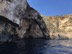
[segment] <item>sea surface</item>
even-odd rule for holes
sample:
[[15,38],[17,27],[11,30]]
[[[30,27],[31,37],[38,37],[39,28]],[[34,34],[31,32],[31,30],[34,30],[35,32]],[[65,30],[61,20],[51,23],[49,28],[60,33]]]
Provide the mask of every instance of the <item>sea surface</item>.
[[8,43],[0,45],[0,54],[72,54],[72,40],[51,40],[37,39],[32,39],[30,40],[22,40],[18,41],[15,43]]

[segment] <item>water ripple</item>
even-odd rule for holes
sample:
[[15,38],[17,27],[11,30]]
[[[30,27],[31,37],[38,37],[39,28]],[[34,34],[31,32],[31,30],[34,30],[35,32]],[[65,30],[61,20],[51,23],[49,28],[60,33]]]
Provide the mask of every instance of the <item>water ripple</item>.
[[31,40],[21,40],[16,42],[16,44],[10,44],[12,43],[1,45],[0,46],[0,54],[72,54],[72,40],[49,40],[37,39],[33,40],[35,39]]

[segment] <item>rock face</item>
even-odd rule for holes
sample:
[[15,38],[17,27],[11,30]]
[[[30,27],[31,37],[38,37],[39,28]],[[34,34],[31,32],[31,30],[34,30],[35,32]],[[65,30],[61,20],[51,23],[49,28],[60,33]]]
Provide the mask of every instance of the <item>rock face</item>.
[[3,17],[4,16],[0,16],[0,42],[8,42],[6,41],[11,42],[13,40],[13,36],[17,37],[16,36],[18,35],[16,31],[16,28],[20,27],[18,26],[20,25],[16,24],[8,19]]
[[44,22],[42,18],[38,12],[32,8],[31,8],[27,2],[27,0],[0,0],[0,32],[1,36],[0,34],[0,40],[3,40],[2,37],[3,39],[3,36],[5,41],[10,39],[10,37],[15,36],[15,35],[22,39],[25,38],[30,38],[28,37],[33,38],[46,38],[50,39],[49,33]]
[[[27,9],[26,9],[25,15],[23,16],[23,18],[21,18],[21,20],[20,20],[20,31],[23,35],[21,37],[24,35],[24,38],[25,36],[27,37],[27,36],[33,36],[33,37],[37,38],[38,36],[39,38],[47,38],[50,39],[49,34],[48,34],[48,31],[46,27],[46,26],[41,16],[39,15],[39,13],[28,5],[27,3]],[[26,27],[26,30],[24,30],[25,28],[24,28],[25,27],[24,24],[26,24],[26,23],[23,23],[27,21],[29,25]],[[29,34],[27,36],[23,34],[26,34],[26,33]],[[28,27],[28,28],[27,27]],[[36,34],[36,35],[35,35]]]
[[20,17],[21,19],[24,14],[27,6],[27,1],[25,0],[0,0],[0,15],[5,17],[18,24],[20,23],[19,19],[20,21]]
[[72,39],[72,14],[68,14],[70,15],[60,16],[55,16],[43,17],[44,20],[49,31],[50,31],[50,35],[51,39]]

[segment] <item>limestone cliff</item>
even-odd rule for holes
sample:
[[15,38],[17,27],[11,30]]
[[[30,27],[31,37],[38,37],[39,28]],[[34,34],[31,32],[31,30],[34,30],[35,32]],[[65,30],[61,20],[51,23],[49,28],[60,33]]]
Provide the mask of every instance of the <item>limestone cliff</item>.
[[[46,38],[50,39],[49,33],[43,20],[39,13],[34,9],[30,7],[28,3],[27,4],[27,0],[0,0],[0,32],[1,36],[0,34],[0,40],[3,40],[8,41],[9,39],[9,37],[15,36],[16,37],[17,36],[21,39],[26,38],[30,38],[28,37],[33,38]],[[6,37],[7,35],[7,39]]]
[[20,25],[16,24],[8,19],[3,17],[4,16],[0,16],[0,42],[8,42],[6,41],[11,42],[13,39],[14,34],[16,38],[17,35],[16,28],[20,27],[18,26]]
[[50,33],[51,40],[52,39],[72,39],[72,14],[68,14],[70,15],[60,16],[53,16],[43,17],[44,20],[46,24],[48,29],[49,29]]

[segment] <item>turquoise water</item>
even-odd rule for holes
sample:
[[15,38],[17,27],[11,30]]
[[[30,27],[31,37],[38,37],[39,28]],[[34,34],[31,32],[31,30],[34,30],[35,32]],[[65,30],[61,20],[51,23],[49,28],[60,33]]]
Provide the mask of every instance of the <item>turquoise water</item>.
[[35,39],[31,40],[21,40],[16,42],[16,44],[12,43],[11,43],[0,45],[0,54],[72,54],[72,40],[49,40],[37,39],[33,40]]

